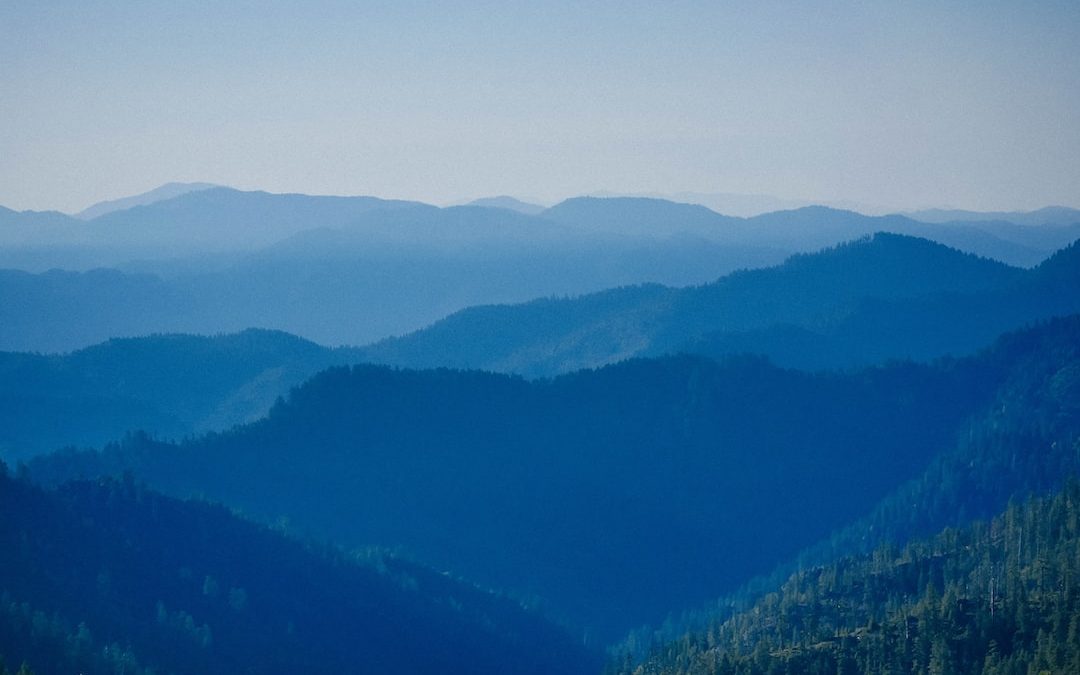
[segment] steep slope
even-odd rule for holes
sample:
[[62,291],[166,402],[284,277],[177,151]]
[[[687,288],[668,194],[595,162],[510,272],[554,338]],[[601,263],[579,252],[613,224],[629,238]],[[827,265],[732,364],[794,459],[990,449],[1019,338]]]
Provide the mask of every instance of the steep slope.
[[413,563],[380,554],[349,554],[324,545],[308,544],[240,519],[217,505],[172,500],[126,482],[72,483],[48,493],[0,473],[0,634],[0,654],[7,663],[29,662],[38,673],[234,673],[238,672],[295,673],[314,668],[331,672],[504,673],[597,672],[596,658],[565,633],[511,602]]
[[[349,543],[399,546],[425,560],[489,584],[541,596],[555,612],[607,639],[632,626],[657,620],[673,608],[692,606],[780,563],[871,508],[905,480],[915,478],[941,451],[954,446],[965,419],[981,411],[998,395],[1006,399],[1024,359],[1023,350],[930,366],[899,365],[847,374],[816,375],[776,369],[762,362],[742,360],[722,365],[690,357],[637,362],[536,382],[489,374],[450,371],[410,372],[368,366],[327,371],[300,388],[266,420],[231,432],[174,445],[137,437],[99,453],[65,453],[33,461],[31,474],[47,482],[131,470],[154,485],[175,494],[208,494],[271,521],[284,516],[299,525]],[[1080,326],[1073,322],[1069,334],[1080,339]]]
[[988,406],[964,422],[955,434],[956,443],[937,456],[920,476],[899,486],[875,507],[767,575],[758,578],[721,603],[719,615],[716,606],[685,612],[661,629],[633,635],[626,644],[632,653],[640,655],[640,648],[653,640],[674,641],[685,631],[696,632],[718,617],[727,618],[733,606],[741,608],[760,600],[793,571],[834,563],[845,556],[867,555],[877,547],[902,545],[913,538],[927,537],[945,528],[965,527],[974,520],[991,518],[1014,502],[1059,491],[1068,480],[1080,477],[1080,315],[1052,320],[1036,328],[1003,336],[984,357],[996,369],[1009,364],[1010,374],[1001,383]]
[[212,337],[164,335],[138,339],[117,339],[66,355],[0,353],[0,456],[11,462],[66,445],[99,446],[130,431],[143,429],[164,437],[176,438],[212,430],[220,430],[264,416],[276,399],[321,369],[357,360],[349,350],[331,350],[284,333],[250,330],[238,334]]
[[715,331],[746,331],[784,323],[807,327],[826,325],[850,314],[866,298],[889,299],[911,298],[942,292],[972,293],[1009,285],[1023,277],[1023,271],[954,251],[928,241],[880,233],[870,238],[809,255],[794,256],[779,267],[733,273],[705,286],[676,289],[651,287],[629,288],[565,300],[543,300],[515,306],[475,308],[450,316],[426,329],[364,348],[365,357],[377,362],[416,367],[448,365],[515,372],[532,376],[550,374],[609,363],[634,355],[657,355],[687,346],[691,340]]
[[864,517],[805,555],[807,560],[823,560],[838,553],[861,552],[884,541],[901,542],[915,536],[925,536],[944,527],[956,527],[977,518],[988,518],[1004,508],[1009,500],[1058,490],[1066,478],[1080,473],[1080,316],[1075,315],[1046,323],[1038,329],[1008,335],[999,340],[993,357],[1001,363],[1011,363],[1012,375],[984,411],[970,419],[960,431],[955,446],[938,456],[918,478],[900,487]]
[[639,667],[628,659],[612,664],[608,673],[629,675],[710,674],[933,672],[979,674],[1038,672],[1077,672],[1080,667],[1080,596],[1074,586],[1080,570],[1080,487],[1074,482],[1053,498],[1014,504],[991,522],[943,532],[932,540],[879,548],[869,555],[843,559],[825,566],[802,570],[750,607],[733,607],[704,630],[694,632],[658,649]]

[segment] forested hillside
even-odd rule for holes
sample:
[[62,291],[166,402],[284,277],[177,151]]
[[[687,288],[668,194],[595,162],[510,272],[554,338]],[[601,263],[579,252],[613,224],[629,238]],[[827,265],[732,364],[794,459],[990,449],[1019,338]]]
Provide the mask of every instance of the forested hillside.
[[480,673],[586,673],[599,671],[599,658],[580,646],[580,641],[512,601],[410,562],[379,552],[351,554],[322,544],[304,543],[280,532],[239,519],[220,505],[172,500],[131,481],[75,482],[47,492],[0,472],[0,657],[13,667],[25,661],[38,673],[296,673],[314,669],[327,672]]
[[[1080,309],[1080,285],[1070,278],[1032,288],[1024,282],[1044,274],[1039,270],[1025,271],[962,253],[925,240],[890,234],[878,235],[814,253],[795,256],[777,267],[734,273],[706,285],[676,289],[648,286],[620,289],[576,298],[539,300],[519,305],[470,308],[405,337],[383,341],[363,350],[374,361],[412,367],[469,367],[532,375],[547,375],[615,362],[628,357],[686,351],[716,354],[715,341],[728,336],[793,326],[814,336],[851,317],[862,319],[867,304],[939,302],[964,308],[974,302],[1002,315],[964,330],[964,325],[928,312],[904,314],[912,317],[904,332],[884,331],[880,337],[864,330],[871,343],[851,353],[843,348],[827,352],[826,365],[868,365],[881,359],[907,357],[905,339],[930,346],[918,351],[919,357],[937,357],[951,352],[970,353],[1003,332],[1048,315],[1042,308],[1049,297],[1073,311]],[[783,340],[759,340],[755,338],[738,343],[739,349],[768,356],[788,343]],[[874,359],[843,360],[846,353],[859,357],[873,351]]]
[[[758,359],[735,360],[721,365],[693,357],[639,361],[535,383],[500,375],[442,370],[418,372],[366,366],[326,371],[298,389],[265,420],[243,428],[174,445],[138,436],[98,453],[63,453],[31,463],[31,475],[47,482],[130,470],[153,485],[174,494],[206,494],[270,521],[287,516],[295,525],[348,543],[400,546],[420,558],[491,585],[535,594],[551,602],[553,612],[607,636],[715,596],[790,557],[869,510],[904,481],[918,477],[937,455],[955,446],[990,405],[1033,405],[1023,394],[1076,361],[1080,322],[1074,319],[1036,328],[978,357],[923,366],[903,364],[845,374],[811,374],[778,369]],[[1030,450],[1006,437],[1001,444],[1029,461],[1000,480],[1009,485],[1029,475],[1053,475]],[[1031,359],[1046,359],[1044,370],[1031,371]],[[1046,349],[1047,341],[1065,345],[1060,351]]]
[[737,607],[705,629],[661,647],[640,666],[623,656],[608,672],[629,675],[750,675],[774,673],[935,673],[960,675],[1080,672],[1080,484],[1074,479],[1054,498],[1011,503],[1006,511],[991,521],[945,531],[933,539],[880,547],[871,553],[796,572],[778,589],[749,606]]
[[963,354],[991,341],[1003,332],[1043,319],[1071,314],[1080,310],[1080,241],[1059,251],[1034,269],[1023,273],[1014,283],[980,292],[948,292],[901,299],[865,298],[848,314],[810,325],[787,322],[745,331],[719,330],[701,335],[680,346],[678,350],[720,358],[730,354],[751,353],[766,355],[778,364],[805,369],[847,367],[869,364],[896,358],[929,359],[946,353]]
[[926,536],[945,527],[957,527],[976,519],[988,519],[1003,509],[1010,498],[1056,491],[1064,479],[1080,473],[1080,315],[1044,323],[1039,329],[1004,336],[989,355],[1001,368],[1007,364],[1011,371],[1008,383],[997,391],[989,405],[971,418],[960,431],[955,445],[940,454],[917,479],[903,485],[869,513],[806,554],[809,562],[852,552],[863,552],[883,541],[903,542],[913,537]]
[[358,360],[357,354],[347,349],[329,349],[287,334],[260,330],[248,330],[238,334],[214,336],[165,335],[114,340],[68,354],[0,353],[0,456],[10,463],[65,446],[92,447],[104,444],[134,430],[147,430],[165,437],[178,438],[256,420],[266,414],[276,399],[315,373],[330,366]]
[[[848,556],[867,554],[881,545],[896,546],[950,528],[964,527],[976,520],[990,518],[1004,510],[1010,501],[1054,493],[1069,479],[1080,476],[1080,339],[1080,317],[1075,316],[1049,322],[1038,329],[1003,336],[989,356],[1000,365],[1012,362],[1013,374],[982,412],[971,417],[958,432],[956,445],[940,454],[918,478],[902,485],[869,512],[768,574],[763,574],[721,603],[724,617],[734,608],[751,604],[777,587],[793,571],[824,565]],[[717,616],[715,605],[676,613],[662,626],[635,631],[626,644],[633,654],[652,641],[671,642],[686,632],[699,631]]]

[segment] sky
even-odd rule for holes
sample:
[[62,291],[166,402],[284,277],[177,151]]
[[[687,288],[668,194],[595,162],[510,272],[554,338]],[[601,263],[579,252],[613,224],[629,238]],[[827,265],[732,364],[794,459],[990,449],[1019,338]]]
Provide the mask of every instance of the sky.
[[545,202],[597,191],[765,194],[792,200],[861,203],[889,209],[949,207],[989,210],[1031,209],[1050,204],[1080,206],[1080,2],[769,2],[364,2],[269,2],[0,0],[0,204],[17,209],[77,211],[101,200],[139,193],[171,181],[206,181],[247,189],[318,194],[362,194],[445,203],[504,193]]

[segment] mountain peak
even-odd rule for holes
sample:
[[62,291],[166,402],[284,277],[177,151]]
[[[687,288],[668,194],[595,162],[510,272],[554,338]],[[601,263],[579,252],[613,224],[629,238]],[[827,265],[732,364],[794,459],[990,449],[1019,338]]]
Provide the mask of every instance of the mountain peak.
[[499,195],[499,196],[480,198],[469,202],[464,206],[471,206],[489,208],[498,208],[510,210],[529,215],[536,215],[544,211],[546,207],[536,204],[524,201],[508,195]]
[[127,197],[99,202],[76,214],[75,217],[84,220],[89,220],[116,211],[125,210],[137,206],[147,205],[193,192],[222,186],[209,183],[192,183],[170,182],[150,191]]

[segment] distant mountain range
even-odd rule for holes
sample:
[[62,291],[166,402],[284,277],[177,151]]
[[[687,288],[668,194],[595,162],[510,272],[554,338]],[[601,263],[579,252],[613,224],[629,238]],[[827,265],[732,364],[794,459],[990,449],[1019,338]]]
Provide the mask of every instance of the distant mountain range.
[[[213,337],[170,335],[113,340],[66,355],[0,352],[0,455],[14,461],[66,445],[97,446],[139,427],[169,439],[228,427],[263,416],[277,398],[318,371],[331,366],[370,361],[417,368],[460,367],[545,376],[617,362],[625,358],[685,352],[721,359],[739,354],[758,354],[784,366],[811,369],[864,366],[890,359],[924,359],[975,352],[1001,333],[1038,320],[1080,311],[1080,244],[1063,250],[1033,270],[1022,270],[955,251],[929,241],[893,235],[880,235],[817,253],[797,256],[778,267],[737,273],[697,287],[631,286],[574,298],[538,300],[519,305],[482,306],[464,310],[413,334],[363,347],[330,349],[279,331],[251,330]],[[101,271],[92,273],[0,274],[13,300],[0,308],[7,335],[19,331],[29,343],[74,342],[93,331],[103,335],[122,327],[134,334],[156,324],[178,327],[193,309],[175,287],[155,278]],[[261,277],[253,272],[247,282],[209,275],[203,293],[219,297],[237,325],[249,316],[230,307],[243,305],[248,312]],[[348,277],[349,259],[328,267],[320,284]],[[297,308],[316,299],[296,289]],[[290,306],[280,300],[265,307],[280,314]],[[332,304],[325,308],[328,322],[341,319]],[[96,296],[83,290],[87,276],[95,282]]]
[[222,187],[211,183],[180,183],[174,182],[165,184],[155,189],[136,195],[118,199],[99,202],[74,215],[74,217],[83,220],[90,220],[108,213],[146,205],[180,196],[192,192],[213,188]]
[[[440,208],[415,202],[388,201],[367,197],[311,197],[208,188],[82,221],[62,214],[0,211],[0,265],[10,268],[0,273],[0,349],[54,351],[77,349],[109,338],[172,332],[212,334],[258,327],[283,330],[326,344],[361,344],[413,331],[466,307],[558,296],[574,296],[620,286],[648,283],[681,286],[704,284],[737,270],[775,265],[794,252],[808,252],[883,230],[928,238],[959,249],[1028,268],[1080,236],[1080,225],[1030,227],[1001,222],[928,224],[900,216],[874,217],[817,207],[768,214],[746,219],[723,216],[703,207],[649,199],[571,199],[532,216],[509,209],[476,206]],[[125,272],[95,270],[120,265]]]
[[[0,245],[7,260],[16,261],[30,249],[42,259],[44,247],[112,249],[115,260],[164,257],[224,250],[253,251],[308,230],[339,229],[362,234],[379,243],[388,235],[383,220],[397,218],[395,240],[422,244],[426,228],[444,229],[443,239],[467,243],[473,241],[460,215],[443,217],[444,210],[417,202],[383,200],[371,197],[330,197],[243,191],[203,184],[169,184],[146,194],[93,206],[77,218],[54,212],[16,212],[0,208]],[[551,241],[588,234],[618,237],[646,237],[650,239],[693,236],[719,244],[776,248],[788,252],[804,252],[882,230],[925,237],[965,250],[1027,267],[1080,235],[1080,222],[1075,210],[1056,208],[1023,214],[976,214],[955,211],[956,218],[945,223],[946,212],[920,212],[918,220],[901,216],[871,217],[848,211],[811,207],[768,213],[749,218],[723,216],[702,206],[645,198],[573,198],[547,209],[506,196],[475,201],[472,205],[515,212],[534,219],[515,236],[519,242]],[[473,209],[468,217],[478,223],[498,217]],[[401,209],[411,213],[403,219]]]
[[546,207],[536,204],[525,202],[510,196],[501,196],[477,199],[469,202],[468,205],[492,208],[501,208],[515,211],[529,215],[537,215],[546,209]]
[[952,250],[925,240],[882,233],[869,238],[810,255],[795,256],[779,267],[735,273],[707,285],[677,289],[658,286],[628,287],[575,298],[538,300],[519,305],[474,307],[455,314],[411,335],[386,340],[364,349],[365,359],[408,367],[453,366],[543,376],[616,362],[626,358],[684,351],[715,356],[742,353],[762,354],[786,365],[815,368],[863,365],[891,358],[931,358],[949,353],[968,353],[984,345],[1000,333],[1037,319],[1080,311],[1080,244],[1067,248],[1033,270],[1025,271]]
[[931,209],[904,213],[913,219],[929,223],[1001,221],[1029,227],[1052,225],[1072,225],[1080,222],[1080,209],[1058,206],[1050,206],[1032,211],[992,212],[983,212],[942,209]]

